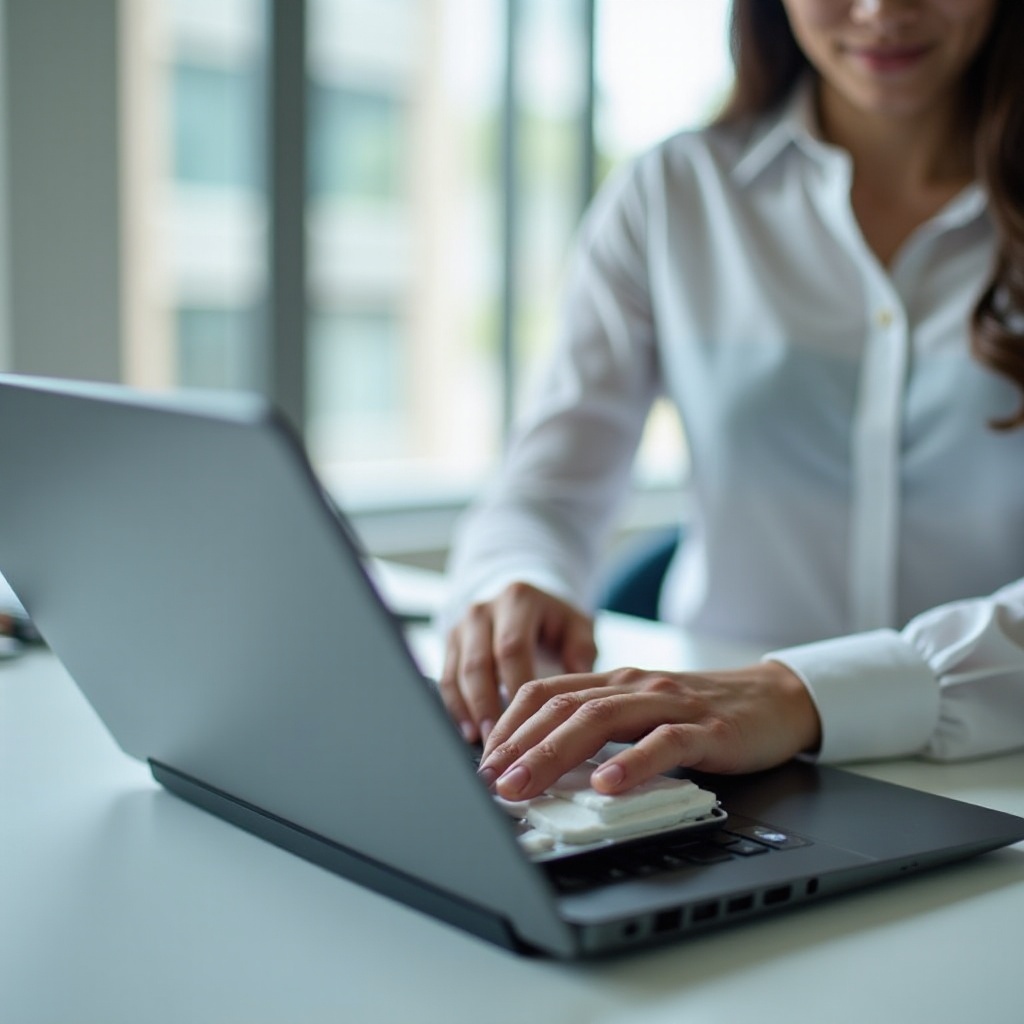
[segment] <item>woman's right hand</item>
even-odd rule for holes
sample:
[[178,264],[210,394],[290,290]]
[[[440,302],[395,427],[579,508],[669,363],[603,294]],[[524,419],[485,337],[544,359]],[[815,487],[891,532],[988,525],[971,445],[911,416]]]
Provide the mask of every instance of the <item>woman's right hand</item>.
[[515,581],[492,600],[474,604],[448,634],[444,669],[438,686],[447,709],[469,742],[485,741],[503,709],[523,684],[552,671],[574,673],[591,671],[596,657],[593,619],[569,603],[528,584]]

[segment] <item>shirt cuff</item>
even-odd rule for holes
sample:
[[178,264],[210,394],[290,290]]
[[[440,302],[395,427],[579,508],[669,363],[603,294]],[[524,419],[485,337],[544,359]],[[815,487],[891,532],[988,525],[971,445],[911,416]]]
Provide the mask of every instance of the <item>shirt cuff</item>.
[[763,660],[777,661],[788,667],[805,683],[821,720],[822,740],[818,756],[821,761],[838,762],[899,757],[919,752],[930,741],[939,721],[939,686],[933,673],[919,653],[895,630],[883,629],[774,651],[765,655]]

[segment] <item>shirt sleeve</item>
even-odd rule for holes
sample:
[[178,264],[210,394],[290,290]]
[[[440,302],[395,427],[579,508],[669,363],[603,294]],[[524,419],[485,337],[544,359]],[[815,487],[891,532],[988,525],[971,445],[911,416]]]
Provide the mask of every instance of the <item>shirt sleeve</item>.
[[622,170],[601,195],[582,226],[568,278],[555,348],[495,479],[458,525],[447,572],[449,592],[438,624],[447,629],[473,601],[491,598],[513,579],[528,582],[586,608],[590,602],[605,536],[628,488],[633,458],[650,408],[659,386],[654,330],[647,277],[646,204],[636,165]]
[[1000,753],[1024,747],[1024,580],[1019,580],[987,598],[960,601],[937,607],[914,618],[902,631],[884,629],[770,652],[764,658],[784,663],[804,681],[817,708],[822,724],[821,760],[835,762],[918,755],[937,760],[956,760]]

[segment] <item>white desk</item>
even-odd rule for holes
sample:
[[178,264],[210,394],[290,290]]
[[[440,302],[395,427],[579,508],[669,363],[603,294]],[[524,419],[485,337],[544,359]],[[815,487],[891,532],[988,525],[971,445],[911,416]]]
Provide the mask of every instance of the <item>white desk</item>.
[[[346,882],[161,792],[143,767],[122,756],[60,666],[45,652],[0,667],[0,1021],[18,1024],[341,1022],[348,1024],[431,1024],[545,1022],[564,1024],[688,1024],[692,1022],[856,1022],[1019,1024],[1024,1018],[1024,848],[1009,849],[942,871],[622,959],[579,965],[519,958]],[[959,766],[899,763],[867,769],[876,776],[1024,814],[1024,754]],[[611,618],[601,625],[606,660],[652,665],[738,662],[743,652],[685,641],[651,625]]]

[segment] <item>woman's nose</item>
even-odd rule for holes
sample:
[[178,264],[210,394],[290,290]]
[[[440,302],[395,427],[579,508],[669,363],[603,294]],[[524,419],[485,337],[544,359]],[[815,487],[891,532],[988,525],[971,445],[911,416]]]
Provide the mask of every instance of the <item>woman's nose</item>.
[[852,17],[870,17],[878,14],[882,5],[880,0],[853,0],[851,14]]
[[909,8],[913,6],[914,0],[852,0],[850,10],[850,19],[856,22],[866,22],[886,17],[891,17],[907,13]]

